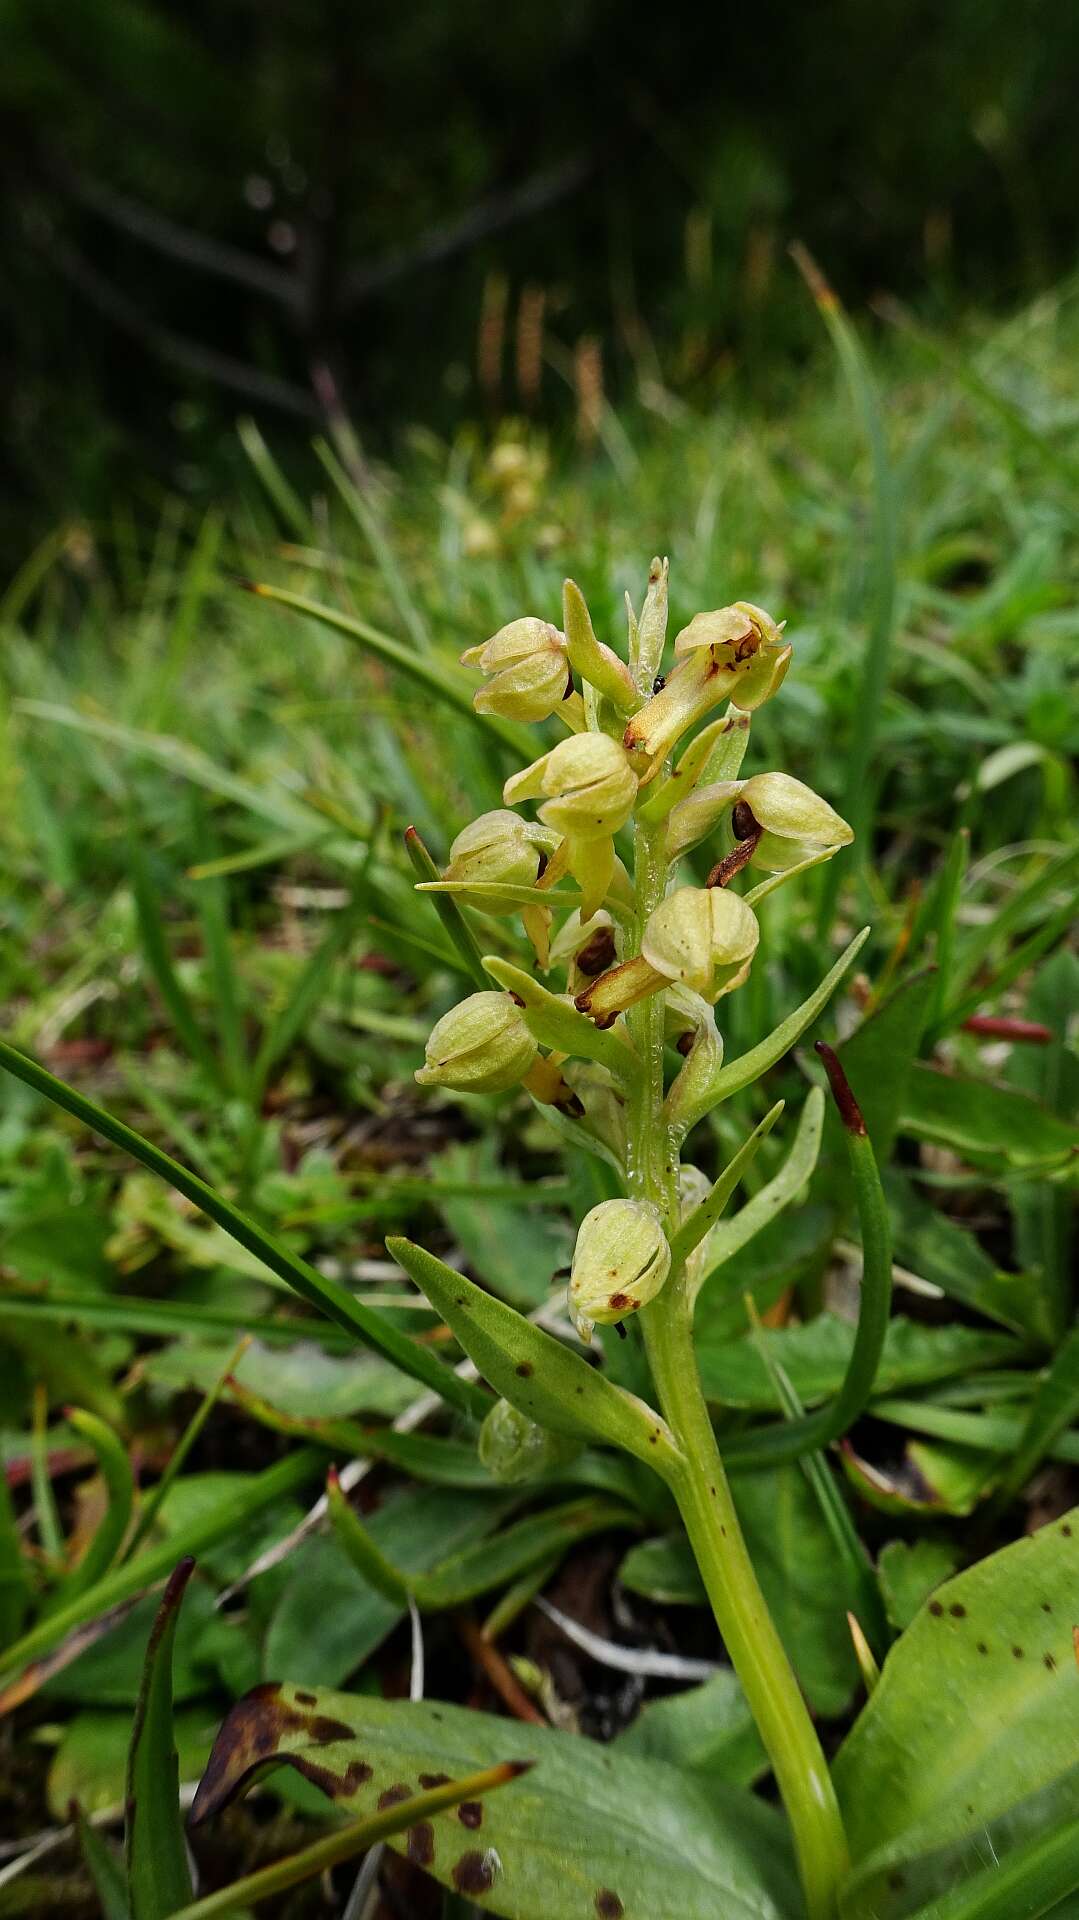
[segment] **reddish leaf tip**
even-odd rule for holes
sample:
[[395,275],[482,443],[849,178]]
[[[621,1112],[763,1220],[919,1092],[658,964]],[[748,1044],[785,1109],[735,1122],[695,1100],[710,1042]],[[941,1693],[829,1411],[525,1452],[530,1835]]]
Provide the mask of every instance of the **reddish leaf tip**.
[[821,1059],[827,1073],[831,1090],[844,1127],[853,1134],[865,1136],[867,1130],[859,1107],[838,1057],[833,1048],[819,1039],[815,1044],[815,1049]]

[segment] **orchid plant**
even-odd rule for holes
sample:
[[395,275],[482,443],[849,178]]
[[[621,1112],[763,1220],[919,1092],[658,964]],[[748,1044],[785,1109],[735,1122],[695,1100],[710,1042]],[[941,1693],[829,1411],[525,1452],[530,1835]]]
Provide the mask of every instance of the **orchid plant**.
[[[569,1315],[586,1347],[596,1327],[639,1323],[655,1395],[650,1405],[404,1240],[389,1244],[504,1399],[488,1417],[483,1457],[510,1477],[526,1459],[547,1462],[546,1440],[612,1440],[656,1470],[674,1494],[727,1650],[755,1716],[790,1818],[809,1914],[829,1914],[848,1859],[843,1827],[822,1750],[744,1544],[694,1357],[693,1321],[713,1227],[783,1105],[774,1106],[714,1184],[684,1154],[693,1132],[715,1107],[759,1078],[815,1018],[863,942],[859,934],[808,1001],[742,1058],[726,1065],[716,1006],[746,983],[763,935],[757,912],[770,894],[849,844],[852,830],[823,798],[781,770],[740,777],[754,710],[779,692],[793,657],[779,624],[749,601],[699,614],[675,637],[673,671],[661,676],[668,621],[668,563],[654,559],[639,617],[628,600],[628,659],[597,638],[581,591],[566,581],[561,630],[534,616],[513,621],[462,659],[484,675],[475,708],[513,722],[561,721],[567,737],[505,782],[503,808],[484,814],[456,837],[444,875],[420,885],[487,915],[519,915],[534,958],[530,969],[495,955],[482,961],[489,983],[439,1019],[429,1038],[419,1084],[471,1093],[525,1088],[561,1131],[615,1168],[622,1194],[596,1204],[579,1225],[568,1291]],[[864,1190],[877,1179],[864,1131],[834,1054],[829,1061]],[[686,880],[683,859],[707,840],[715,855],[704,886]],[[863,1334],[870,1344],[882,1334],[887,1305]],[[797,1435],[779,1427],[780,1445],[797,1452]],[[858,1409],[846,1398],[839,1430]],[[516,809],[537,802],[534,820]]]

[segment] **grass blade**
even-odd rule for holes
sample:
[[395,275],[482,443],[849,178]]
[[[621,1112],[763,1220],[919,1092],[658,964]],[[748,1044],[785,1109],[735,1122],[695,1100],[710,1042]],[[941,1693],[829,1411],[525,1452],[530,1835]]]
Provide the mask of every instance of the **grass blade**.
[[125,1852],[131,1920],[165,1920],[192,1897],[193,1892],[179,1808],[179,1769],[172,1718],[172,1650],[181,1601],[195,1564],[189,1557],[178,1563],[167,1585],[149,1638],[129,1749],[125,1803]]
[[174,1028],[190,1059],[198,1064],[216,1085],[221,1081],[220,1066],[200,1029],[189,997],[174,967],[146,856],[137,834],[133,830],[131,838],[131,882],[144,958],[170,1016]]
[[[830,336],[869,450],[872,474],[871,551],[867,635],[860,688],[853,710],[857,717],[847,755],[842,811],[855,831],[855,857],[860,866],[868,856],[873,761],[888,676],[896,619],[897,488],[889,457],[880,402],[858,337],[835,293],[805,248],[797,243],[790,249]],[[830,926],[840,876],[835,863],[830,863],[822,894],[820,929]]]
[[[479,990],[489,990],[490,984],[485,971],[479,945],[458,901],[451,894],[435,893],[429,896],[462,963],[462,970]],[[405,831],[405,844],[411,864],[422,882],[442,879],[441,872],[415,827],[411,824]]]
[[400,641],[354,617],[286,589],[259,582],[243,581],[244,589],[263,599],[305,615],[357,642],[365,650],[418,683],[428,693],[487,732],[495,734],[526,761],[534,756],[534,743],[523,728],[500,717],[477,715],[472,704],[473,686],[453,666],[413,652]]

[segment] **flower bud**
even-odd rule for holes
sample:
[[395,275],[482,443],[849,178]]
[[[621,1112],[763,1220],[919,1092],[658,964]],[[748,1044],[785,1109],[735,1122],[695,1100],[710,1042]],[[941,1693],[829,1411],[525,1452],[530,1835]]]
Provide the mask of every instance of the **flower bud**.
[[828,856],[853,841],[853,830],[826,801],[797,779],[778,771],[753,776],[741,784],[734,810],[735,833],[742,840],[761,829],[750,864],[772,873],[782,872],[815,855]]
[[540,721],[552,715],[572,688],[564,637],[554,626],[536,617],[524,617],[507,624],[481,646],[470,648],[461,656],[461,664],[481,670],[490,679],[475,695],[472,703],[478,713],[490,713],[518,721]]
[[634,805],[638,783],[624,748],[605,734],[590,732],[568,737],[540,759],[505,782],[504,798],[508,805],[517,799],[547,796],[539,811],[540,820],[567,836],[581,840],[608,838],[626,822]]
[[[510,809],[497,809],[484,814],[465,827],[452,843],[449,863],[442,877],[453,882],[507,883],[531,886],[536,884],[540,863],[540,853],[528,824]],[[512,914],[520,910],[512,904],[492,902],[484,896],[457,895],[460,901],[488,914]]]
[[572,1264],[569,1292],[570,1313],[582,1339],[589,1340],[594,1324],[613,1324],[652,1301],[662,1289],[670,1269],[670,1249],[655,1208],[631,1199],[614,1199],[596,1205],[585,1217],[579,1229]]
[[535,1062],[539,1047],[514,1000],[506,993],[483,991],[470,995],[436,1022],[426,1044],[426,1065],[414,1074],[420,1085],[441,1085],[460,1091],[479,1093],[502,1092],[522,1082]]
[[504,1399],[499,1399],[487,1414],[480,1429],[478,1451],[481,1463],[494,1478],[504,1484],[514,1485],[529,1481],[568,1464],[580,1451],[580,1443],[567,1436],[557,1435],[535,1422]]
[[752,909],[737,895],[721,890],[709,890],[687,886],[673,892],[654,910],[647,923],[642,942],[642,957],[667,980],[685,985],[710,1003],[744,983],[759,940],[759,927]]

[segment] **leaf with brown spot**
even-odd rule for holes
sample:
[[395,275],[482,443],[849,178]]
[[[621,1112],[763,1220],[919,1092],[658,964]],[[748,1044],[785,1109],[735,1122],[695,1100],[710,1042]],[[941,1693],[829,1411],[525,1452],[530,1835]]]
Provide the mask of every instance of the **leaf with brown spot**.
[[909,1909],[888,1897],[888,1875],[898,1870],[917,1882],[919,1905],[961,1884],[988,1856],[1006,1863],[1009,1850],[1038,1831],[1079,1812],[1075,1733],[1079,1717],[1079,1677],[1069,1659],[1069,1621],[1079,1583],[1079,1542],[1069,1517],[1001,1550],[938,1587],[887,1656],[878,1685],[836,1758],[833,1771],[856,1866],[844,1912],[878,1914],[882,1920]]
[[[594,1912],[597,1891],[612,1890],[623,1903],[625,1920],[786,1920],[799,1906],[785,1823],[775,1810],[750,1794],[716,1780],[698,1778],[658,1759],[598,1747],[582,1738],[449,1705],[391,1701],[317,1690],[317,1708],[299,1706],[296,1688],[260,1689],[235,1706],[225,1720],[191,1814],[196,1824],[212,1816],[275,1759],[321,1783],[339,1809],[354,1815],[373,1814],[386,1794],[407,1785],[411,1797],[395,1806],[401,1825],[388,1842],[450,1889],[490,1903],[505,1920],[578,1920]],[[457,1791],[458,1811],[428,1813],[422,1789],[441,1774],[461,1784],[483,1766],[514,1759],[535,1761],[535,1772],[504,1795]],[[311,1737],[311,1721],[348,1724],[350,1738],[319,1747]],[[349,1776],[359,1761],[364,1777]]]

